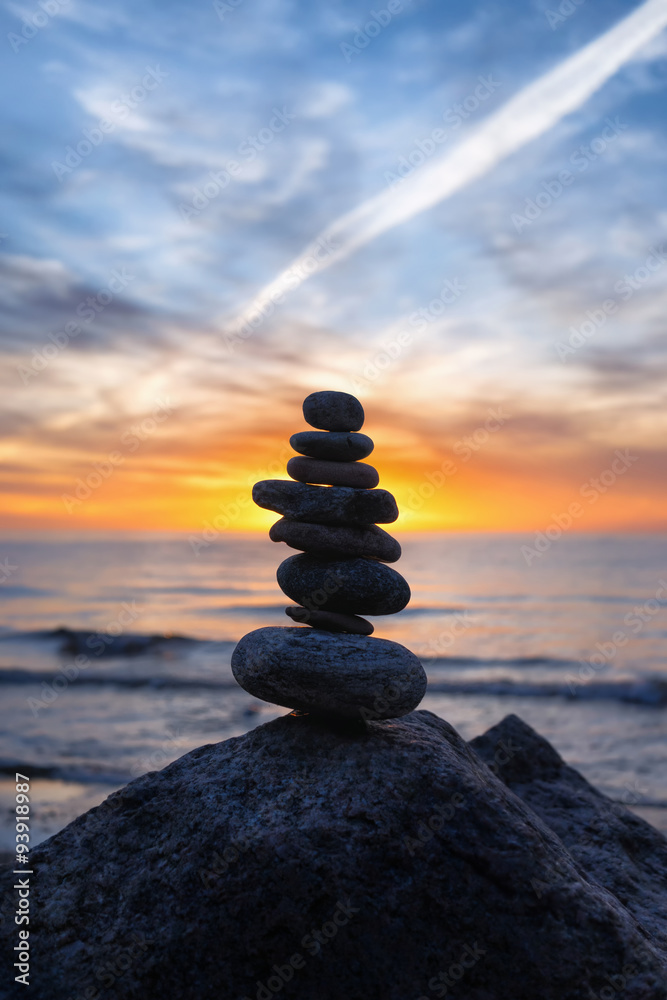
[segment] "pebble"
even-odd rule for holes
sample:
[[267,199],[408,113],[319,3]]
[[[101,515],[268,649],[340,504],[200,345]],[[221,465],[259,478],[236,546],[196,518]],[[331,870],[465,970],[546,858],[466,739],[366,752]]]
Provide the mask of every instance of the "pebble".
[[268,534],[273,542],[282,541],[293,548],[316,553],[335,554],[339,556],[358,556],[377,559],[383,562],[395,562],[401,557],[401,545],[390,534],[374,524],[368,524],[359,526],[347,525],[326,525],[293,520],[284,517],[273,523]]
[[369,456],[373,450],[374,444],[370,437],[363,434],[353,433],[318,431],[303,431],[290,436],[290,444],[293,449],[301,454],[314,458],[333,461],[348,462],[359,460]]
[[364,420],[364,413],[362,405],[355,397],[348,393],[333,391],[320,391],[309,394],[303,402],[303,414],[307,423],[319,429],[330,431],[357,431],[362,427]]
[[341,612],[346,614],[377,615],[392,614],[402,610],[410,600],[410,589],[406,580],[396,571],[379,561],[361,558],[328,558],[307,553],[287,557],[279,566],[277,572],[278,584],[287,596],[300,605],[317,610]]
[[398,511],[395,499],[389,492],[381,489],[368,490],[345,487],[308,485],[287,480],[264,480],[255,484],[252,491],[253,500],[259,506],[296,520],[328,524],[346,524],[390,523],[397,519]]
[[334,462],[299,456],[295,456],[287,462],[287,473],[295,480],[305,483],[338,486],[345,486],[355,488],[372,489],[378,485],[379,477],[377,470],[373,466],[359,462]]
[[426,677],[420,661],[410,650],[392,641],[363,635],[337,634],[325,630],[297,627],[264,627],[248,633],[240,640],[233,653],[231,663],[235,679],[247,692],[263,701],[311,713],[330,714],[345,718],[368,719],[396,718],[405,715],[417,707],[426,690]]
[[298,623],[333,632],[343,632],[364,635],[371,635],[375,627],[369,622],[358,616],[318,610],[311,610],[301,607],[289,607],[285,609],[286,615]]

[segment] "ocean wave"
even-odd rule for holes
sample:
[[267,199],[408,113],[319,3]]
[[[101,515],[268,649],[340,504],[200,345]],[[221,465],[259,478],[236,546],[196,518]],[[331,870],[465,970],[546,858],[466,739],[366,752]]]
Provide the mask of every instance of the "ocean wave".
[[449,667],[476,667],[480,668],[495,667],[506,667],[521,668],[540,667],[573,668],[581,665],[581,661],[544,656],[531,656],[503,658],[499,657],[460,657],[432,656],[420,655],[420,660],[426,665],[440,664]]
[[[150,674],[136,675],[119,674],[112,672],[99,672],[87,673],[83,668],[71,683],[77,687],[82,685],[91,686],[111,686],[130,689],[147,688],[158,690],[166,689],[215,690],[224,690],[239,689],[237,683],[231,678],[220,677],[214,680],[201,677],[189,677],[173,675],[154,675]],[[52,684],[57,677],[63,677],[62,673],[50,671],[27,670],[20,668],[0,669],[0,685],[9,685]]]
[[72,656],[83,654],[96,658],[123,657],[131,657],[179,648],[183,649],[198,645],[211,645],[212,641],[180,635],[147,634],[126,632],[118,635],[111,635],[105,631],[80,630],[63,627],[52,629],[1,633],[0,641],[56,642],[58,654]]
[[130,780],[133,775],[125,771],[102,770],[98,768],[88,768],[83,765],[43,765],[14,760],[0,759],[0,777],[11,776],[12,780],[16,773],[28,775],[31,781],[39,780],[65,782],[72,784],[98,784],[119,786]]
[[474,682],[459,681],[445,682],[437,680],[429,681],[426,694],[458,694],[474,696],[483,696],[487,695],[518,697],[553,698],[563,698],[569,700],[610,700],[622,703],[628,703],[660,708],[667,705],[667,677],[658,676],[653,678],[572,684],[517,682],[510,679],[504,679]]

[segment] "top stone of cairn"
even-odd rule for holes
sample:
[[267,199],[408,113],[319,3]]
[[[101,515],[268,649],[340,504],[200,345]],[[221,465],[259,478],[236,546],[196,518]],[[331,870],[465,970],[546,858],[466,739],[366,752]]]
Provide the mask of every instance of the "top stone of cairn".
[[330,391],[320,391],[309,394],[303,402],[303,412],[306,422],[318,429],[329,431],[358,431],[364,423],[364,411],[360,401],[350,394],[344,392]]

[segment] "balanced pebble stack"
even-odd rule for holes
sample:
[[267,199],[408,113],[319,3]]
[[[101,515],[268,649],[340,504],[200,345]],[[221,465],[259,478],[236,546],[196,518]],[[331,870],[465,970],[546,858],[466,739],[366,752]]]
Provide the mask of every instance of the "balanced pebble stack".
[[411,596],[405,579],[387,564],[400,558],[400,544],[377,524],[394,522],[399,514],[394,497],[378,487],[378,472],[362,460],[373,452],[373,440],[359,432],[364,422],[364,411],[358,399],[344,392],[323,391],[310,394],[303,403],[304,418],[315,429],[294,434],[289,443],[299,454],[288,461],[287,471],[292,480],[268,480],[257,483],[252,490],[255,504],[283,515],[270,529],[270,538],[301,551],[281,562],[276,575],[282,591],[297,604],[285,612],[299,627],[264,627],[248,633],[238,643],[231,658],[234,677],[245,690],[261,700],[309,713],[353,719],[383,719],[403,716],[416,708],[425,693],[426,679],[421,663],[411,651],[396,642],[372,637],[373,625],[361,616],[393,614],[405,608]]

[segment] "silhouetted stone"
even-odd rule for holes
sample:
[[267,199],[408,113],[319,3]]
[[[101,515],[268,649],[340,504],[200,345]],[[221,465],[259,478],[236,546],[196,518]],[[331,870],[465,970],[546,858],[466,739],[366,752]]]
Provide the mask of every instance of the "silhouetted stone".
[[237,645],[232,656],[232,670],[239,684],[253,696],[270,703],[304,711],[327,714],[360,721],[366,718],[392,718],[406,715],[420,703],[426,688],[426,677],[420,661],[410,650],[395,642],[363,635],[344,634],[309,628],[265,627],[246,634]]
[[268,535],[275,542],[283,541],[292,548],[324,554],[340,556],[360,556],[378,559],[384,562],[396,562],[401,556],[401,546],[390,534],[373,524],[356,526],[350,525],[323,525],[281,518],[272,525]]
[[406,606],[410,598],[410,589],[405,579],[393,569],[379,561],[360,558],[331,559],[306,553],[288,557],[277,569],[278,584],[286,595],[303,606],[324,610],[355,614],[383,615],[396,613]]
[[307,396],[303,403],[303,414],[307,423],[319,429],[330,431],[357,431],[362,427],[364,420],[364,412],[360,401],[350,394],[336,391],[318,391]]
[[371,635],[374,631],[374,625],[359,616],[310,609],[300,607],[286,607],[285,612],[293,621],[313,627],[334,632],[343,632],[361,635]]
[[295,480],[305,483],[372,489],[378,485],[379,477],[376,469],[370,465],[359,462],[336,462],[320,460],[296,455],[287,462],[287,473]]
[[316,431],[303,431],[290,436],[290,445],[296,451],[304,455],[323,460],[342,461],[354,461],[362,459],[370,455],[375,445],[369,436],[358,433]]
[[275,511],[289,518],[302,521],[338,524],[390,523],[398,518],[398,511],[394,497],[383,489],[364,490],[347,487],[328,487],[304,484],[286,480],[266,480],[255,483],[252,493],[253,499],[258,506]]

